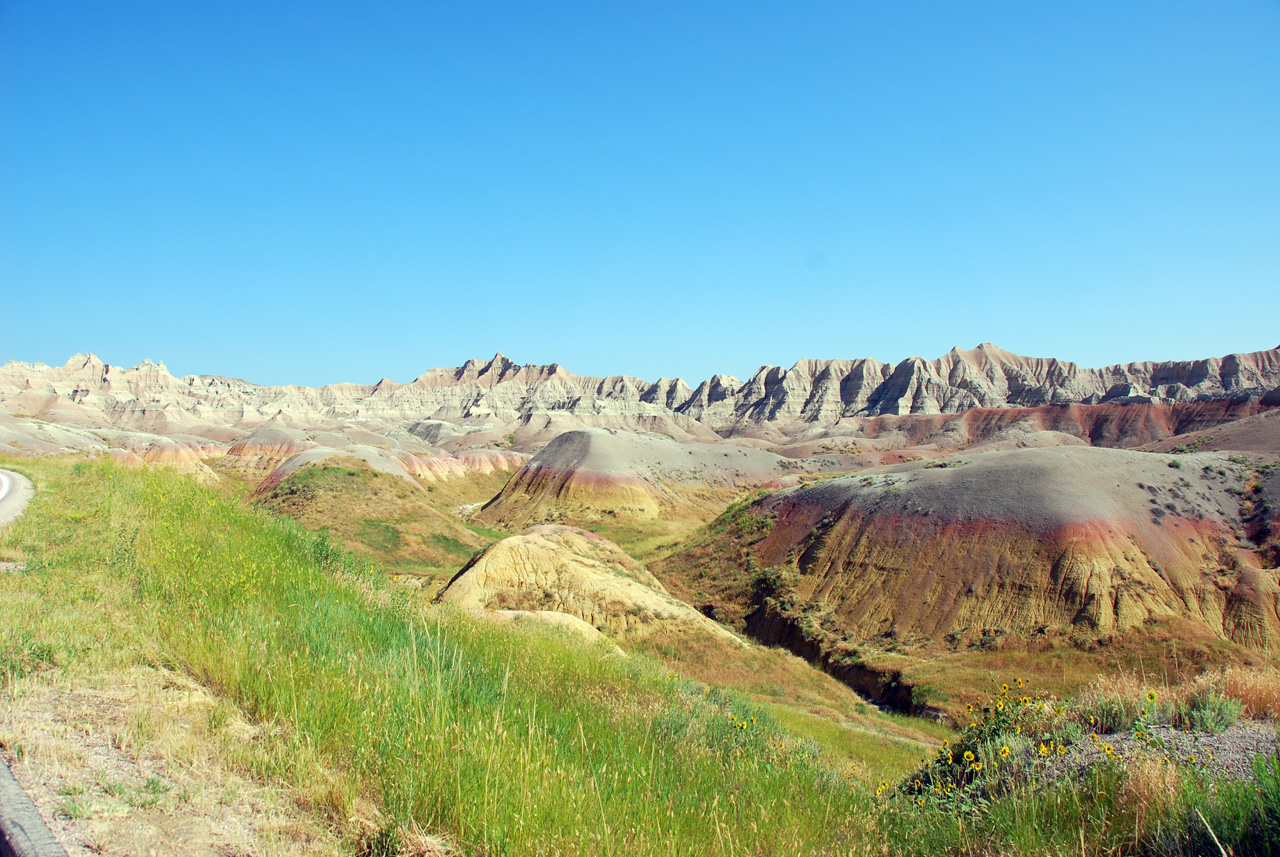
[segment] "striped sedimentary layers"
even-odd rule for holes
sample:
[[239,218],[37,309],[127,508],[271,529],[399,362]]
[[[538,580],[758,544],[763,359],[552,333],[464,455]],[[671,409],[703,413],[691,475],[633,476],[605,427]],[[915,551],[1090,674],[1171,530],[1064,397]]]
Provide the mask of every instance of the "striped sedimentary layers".
[[518,470],[501,492],[478,513],[479,519],[513,528],[546,521],[607,515],[620,519],[654,519],[667,512],[698,506],[701,498],[720,489],[737,490],[748,485],[763,483],[787,472],[794,462],[770,452],[727,444],[678,443],[666,437],[600,429],[563,432]]
[[1129,448],[1155,442],[1180,434],[1206,429],[1262,413],[1268,408],[1259,398],[1243,397],[1176,403],[1131,403],[1050,405],[1024,408],[973,408],[959,413],[892,415],[842,420],[833,430],[820,433],[823,441],[843,434],[870,449],[883,448],[896,449],[926,446],[951,450],[977,445],[1000,446],[1080,442],[1096,446]]
[[1255,648],[1280,650],[1280,595],[1276,574],[1242,539],[1240,490],[1253,477],[1251,468],[1218,455],[1171,456],[1081,447],[985,452],[943,462],[920,462],[869,471],[810,487],[778,491],[756,504],[751,513],[771,521],[771,531],[753,549],[759,565],[794,569],[788,609],[819,611],[839,633],[853,639],[912,634],[972,641],[989,634],[1069,633],[1079,638],[1103,638],[1163,620],[1191,620],[1209,633]]
[[289,475],[308,465],[359,459],[376,471],[424,484],[469,476],[473,474],[488,475],[498,471],[513,471],[526,461],[527,455],[504,450],[481,449],[449,454],[434,448],[418,438],[403,431],[377,433],[362,426],[336,426],[318,431],[269,427],[248,432],[228,448],[217,464],[217,471],[235,473],[243,478],[259,480],[258,491],[267,492]]

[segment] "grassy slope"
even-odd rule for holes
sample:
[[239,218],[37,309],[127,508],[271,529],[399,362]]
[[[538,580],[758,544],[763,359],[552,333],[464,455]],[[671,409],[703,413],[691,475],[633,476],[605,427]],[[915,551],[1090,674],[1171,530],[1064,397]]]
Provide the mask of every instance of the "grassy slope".
[[[846,835],[858,789],[831,778],[808,751],[747,704],[669,678],[644,660],[619,661],[553,634],[513,634],[442,613],[425,614],[407,597],[343,562],[328,541],[244,507],[173,474],[44,461],[21,466],[37,483],[40,501],[4,538],[5,549],[48,558],[32,574],[4,579],[4,659],[14,673],[93,658],[168,660],[243,707],[259,723],[271,724],[271,748],[254,762],[259,775],[292,783],[311,806],[342,825],[362,804],[375,807],[387,830],[419,828],[446,833],[470,848],[526,854],[536,846],[557,853],[684,853],[695,846],[706,853],[798,853],[830,847]],[[80,626],[83,593],[77,582],[88,567],[105,576],[117,614]],[[760,719],[755,729],[733,729],[728,715]],[[31,611],[31,603],[58,603],[59,610]]]
[[[37,482],[37,500],[24,518],[0,535],[0,554],[26,557],[30,571],[0,578],[0,656],[10,676],[51,668],[71,673],[93,662],[163,662],[185,671],[248,713],[262,730],[257,750],[243,761],[261,778],[290,784],[313,810],[346,830],[349,839],[385,845],[415,828],[444,833],[474,853],[759,854],[840,853],[1136,853],[1153,841],[1152,822],[1126,795],[1118,773],[1085,785],[1017,792],[976,816],[874,796],[815,761],[811,745],[796,744],[764,710],[668,676],[644,659],[617,660],[553,634],[492,629],[421,607],[322,539],[165,471],[123,471],[104,464],[13,462]],[[1215,796],[1192,784],[1155,817],[1166,832],[1184,830],[1193,804],[1242,852],[1259,836],[1268,801],[1280,804],[1280,787],[1269,781],[1265,796],[1225,788]]]
[[711,604],[720,620],[740,629],[751,606],[751,574],[748,570],[751,547],[768,533],[757,524],[760,519],[746,512],[751,503],[763,494],[758,492],[736,500],[723,512],[666,554],[654,558],[650,568],[672,593],[693,604]]
[[295,520],[311,531],[325,531],[345,547],[380,564],[389,573],[417,577],[428,588],[439,588],[476,552],[507,534],[463,522],[453,511],[456,506],[483,501],[498,491],[511,474],[505,471],[429,484],[425,489],[391,476],[376,473],[361,461],[348,464],[305,467],[255,499],[262,507]]
[[[428,595],[442,586],[475,552],[506,534],[461,522],[451,511],[455,506],[475,502],[498,491],[509,474],[478,475],[430,485],[425,491],[357,464],[308,467],[289,477],[257,501],[262,507],[297,521],[312,531],[324,531],[393,575],[411,575],[423,579]],[[840,723],[854,728],[859,736],[874,732],[936,743],[945,736],[919,722],[896,722],[869,708],[848,688],[786,652],[753,647],[746,651],[709,638],[695,642],[683,638],[670,644],[656,638],[641,645],[639,650],[662,663],[665,669],[719,688],[730,688],[766,705],[785,700],[792,708],[831,721],[819,728],[815,718],[795,720],[795,732],[812,737],[865,780],[906,772],[904,765],[881,766],[882,753],[872,752],[876,760],[848,759]],[[606,517],[584,521],[591,529],[609,538],[619,537],[634,549],[650,544],[647,539],[670,542],[695,524],[679,517],[638,523]],[[712,505],[720,495],[700,497]]]
[[[698,483],[654,477],[648,480],[660,514],[653,518],[617,509],[606,487],[598,496],[588,490],[572,499],[543,493],[524,498],[526,502],[520,509],[520,513],[509,517],[517,531],[542,523],[559,523],[587,529],[617,543],[630,555],[645,562],[679,547],[689,535],[717,516],[722,510],[744,493],[741,489],[723,485],[711,486]],[[491,511],[479,515],[483,519],[493,519]]]

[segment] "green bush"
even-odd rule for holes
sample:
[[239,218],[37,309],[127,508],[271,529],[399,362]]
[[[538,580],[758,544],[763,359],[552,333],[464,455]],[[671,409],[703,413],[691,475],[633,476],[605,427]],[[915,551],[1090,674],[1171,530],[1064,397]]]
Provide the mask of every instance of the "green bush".
[[749,584],[752,600],[756,603],[761,603],[767,598],[774,597],[782,590],[783,584],[782,570],[776,566],[761,568],[755,565],[754,557],[750,557],[748,564],[748,570],[750,574]]
[[1218,734],[1225,731],[1237,722],[1243,710],[1243,704],[1212,690],[1205,690],[1194,694],[1176,708],[1176,723],[1192,730]]

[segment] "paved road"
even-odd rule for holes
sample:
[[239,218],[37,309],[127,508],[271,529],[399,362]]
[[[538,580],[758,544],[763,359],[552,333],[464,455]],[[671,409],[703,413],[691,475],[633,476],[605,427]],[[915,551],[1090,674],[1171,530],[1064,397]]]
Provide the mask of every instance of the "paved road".
[[21,515],[27,504],[34,495],[34,488],[31,482],[25,477],[11,471],[0,470],[0,527],[4,526]]

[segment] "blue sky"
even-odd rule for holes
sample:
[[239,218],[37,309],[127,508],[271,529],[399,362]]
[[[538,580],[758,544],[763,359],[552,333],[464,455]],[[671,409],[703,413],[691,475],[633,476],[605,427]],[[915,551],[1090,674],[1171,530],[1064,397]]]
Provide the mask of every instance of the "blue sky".
[[559,362],[577,373],[703,378],[811,357],[930,357],[988,340],[1017,353],[1068,358],[1090,366],[1144,359],[1187,359],[1276,347],[1280,328],[1280,3],[580,3],[73,3],[0,0],[0,358],[58,363],[84,349],[116,364],[163,358],[175,373],[221,373],[267,384],[397,380],[500,350],[518,362]]

